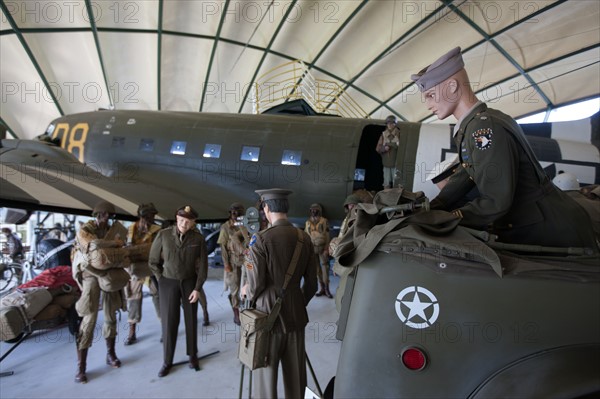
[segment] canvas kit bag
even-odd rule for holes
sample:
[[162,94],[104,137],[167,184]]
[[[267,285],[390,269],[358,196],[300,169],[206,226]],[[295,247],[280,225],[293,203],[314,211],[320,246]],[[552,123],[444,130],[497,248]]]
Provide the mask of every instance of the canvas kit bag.
[[247,367],[251,370],[269,366],[269,358],[270,332],[279,314],[285,290],[295,270],[301,250],[304,239],[302,232],[298,229],[298,239],[291,262],[288,268],[282,288],[282,293],[277,299],[270,313],[265,312],[252,308],[245,309],[240,312],[240,339],[238,353],[239,360]]

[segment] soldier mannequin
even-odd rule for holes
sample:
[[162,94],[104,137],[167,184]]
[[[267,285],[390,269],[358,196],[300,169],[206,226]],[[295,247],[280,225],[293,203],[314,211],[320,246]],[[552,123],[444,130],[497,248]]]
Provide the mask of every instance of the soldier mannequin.
[[195,224],[198,214],[191,206],[186,206],[177,210],[176,217],[176,225],[159,231],[151,247],[149,259],[150,268],[157,278],[159,285],[164,357],[163,364],[158,374],[159,378],[168,375],[173,365],[173,360],[176,344],[181,308],[183,311],[186,336],[186,351],[189,358],[189,368],[199,371],[199,364],[197,354],[197,303],[200,298],[203,285],[207,278],[208,264],[206,243],[201,233],[196,229]]
[[240,326],[239,311],[240,298],[239,293],[242,269],[245,254],[249,240],[249,233],[244,225],[236,226],[237,218],[244,215],[245,211],[244,206],[240,203],[232,203],[229,210],[230,215],[229,220],[221,225],[219,237],[217,242],[221,247],[221,252],[224,265],[224,283],[230,292],[229,297],[234,315],[234,323]]
[[[304,238],[296,267],[284,294],[281,310],[270,333],[269,366],[253,371],[256,380],[254,395],[261,398],[277,398],[277,384],[279,364],[281,361],[285,398],[302,398],[306,387],[305,328],[308,322],[306,307],[316,290],[316,275],[317,266],[310,238],[303,232]],[[246,295],[259,311],[270,312],[282,288],[298,239],[298,230],[286,219],[289,206],[287,197],[292,191],[282,189],[256,190],[261,197],[266,217],[270,223],[270,227],[253,235],[250,244],[248,259],[246,263],[248,282],[242,289],[242,295]]]
[[[74,279],[79,283],[82,292],[80,298],[76,303],[76,311],[82,319],[76,339],[78,359],[78,371],[74,381],[87,384],[86,367],[88,348],[92,346],[93,339],[100,303],[101,291],[97,277],[85,270],[88,264],[85,254],[89,244],[94,240],[112,238],[118,247],[124,244],[119,234],[112,234],[119,228],[125,231],[124,227],[119,222],[109,223],[110,217],[116,213],[114,205],[105,201],[100,201],[94,208],[92,214],[95,218],[83,225],[77,234],[75,248],[75,254],[72,267]],[[102,291],[102,304],[104,315],[104,322],[102,332],[106,340],[107,349],[106,364],[114,368],[118,368],[122,365],[115,352],[115,344],[117,332],[117,324],[116,313],[119,309],[126,310],[123,290],[112,292]]]
[[393,184],[396,173],[396,160],[399,143],[399,136],[400,132],[397,126],[397,121],[395,116],[391,115],[386,118],[386,128],[382,133],[376,147],[376,151],[381,155],[383,166],[383,188],[385,189],[393,187]]
[[318,257],[319,265],[317,273],[320,289],[315,295],[318,296],[326,295],[328,298],[332,298],[329,288],[329,272],[330,268],[329,261],[329,246],[330,238],[328,220],[322,216],[322,206],[316,203],[311,205],[310,210],[310,216],[305,225],[305,231],[311,238],[316,256]]
[[[593,230],[583,209],[553,185],[544,173],[518,124],[509,116],[499,111],[491,109],[477,99],[472,91],[460,50],[458,46],[412,77],[423,94],[427,108],[443,120],[451,114],[458,120],[454,132],[461,165],[431,204],[431,208],[451,211],[461,219],[461,225],[490,231],[498,235],[498,241],[513,243],[563,247],[585,247],[597,252]],[[480,196],[461,206],[457,204],[476,185]]]
[[152,203],[139,205],[137,212],[139,219],[128,227],[127,242],[128,245],[140,246],[144,252],[139,259],[130,266],[127,270],[130,274],[131,278],[125,289],[127,300],[129,331],[128,336],[124,342],[125,345],[130,345],[137,342],[136,329],[136,324],[140,323],[142,315],[142,290],[144,283],[148,284],[152,299],[158,319],[160,320],[160,308],[158,294],[158,287],[156,279],[152,278],[152,273],[148,265],[148,259],[151,243],[160,229],[158,225],[154,224],[155,217],[158,212]]

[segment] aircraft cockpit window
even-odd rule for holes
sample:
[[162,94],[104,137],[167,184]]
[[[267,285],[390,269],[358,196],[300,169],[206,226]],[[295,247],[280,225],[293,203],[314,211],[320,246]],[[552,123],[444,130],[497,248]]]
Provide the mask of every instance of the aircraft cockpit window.
[[184,141],[173,141],[172,144],[171,148],[170,153],[176,155],[185,155],[186,151],[186,144],[188,144]]
[[124,146],[125,142],[125,137],[113,137],[112,140],[111,148],[119,148]]
[[301,151],[288,150],[284,150],[283,153],[281,163],[283,165],[289,165],[300,166],[301,163],[302,153]]
[[206,144],[205,147],[203,155],[204,158],[220,158],[221,146],[222,145],[216,144]]
[[149,152],[153,151],[154,147],[154,140],[150,139],[141,139],[140,142],[139,148],[141,151],[145,151]]
[[245,161],[258,162],[260,154],[260,147],[248,146],[243,146],[241,156],[241,160]]

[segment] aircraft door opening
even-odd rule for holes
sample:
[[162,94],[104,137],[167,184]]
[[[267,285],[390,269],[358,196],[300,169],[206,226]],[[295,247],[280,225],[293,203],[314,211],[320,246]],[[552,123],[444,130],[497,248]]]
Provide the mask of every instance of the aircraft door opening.
[[360,141],[357,157],[354,178],[354,185],[353,190],[364,189],[368,191],[381,191],[383,184],[383,166],[381,157],[376,150],[377,143],[381,134],[386,128],[382,125],[367,125],[363,130]]

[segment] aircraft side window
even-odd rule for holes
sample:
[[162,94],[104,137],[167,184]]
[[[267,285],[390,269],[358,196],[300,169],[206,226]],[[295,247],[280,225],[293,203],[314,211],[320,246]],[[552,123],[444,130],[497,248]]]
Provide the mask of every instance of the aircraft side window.
[[356,181],[365,182],[366,170],[362,168],[355,168],[354,179]]
[[301,162],[302,155],[302,151],[286,150],[284,150],[283,153],[281,163],[283,165],[289,165],[300,166]]
[[186,151],[186,147],[187,143],[184,141],[173,141],[172,144],[171,148],[170,153],[176,155],[185,155]]
[[204,149],[203,156],[205,158],[220,158],[221,146],[222,145],[216,144],[206,144]]
[[125,137],[113,137],[112,140],[111,148],[119,148],[124,146],[125,142]]
[[154,147],[154,140],[150,139],[141,139],[140,141],[139,148],[141,151],[145,151],[149,152],[153,151]]
[[243,146],[241,155],[240,159],[244,161],[258,162],[260,154],[260,147],[250,146]]

